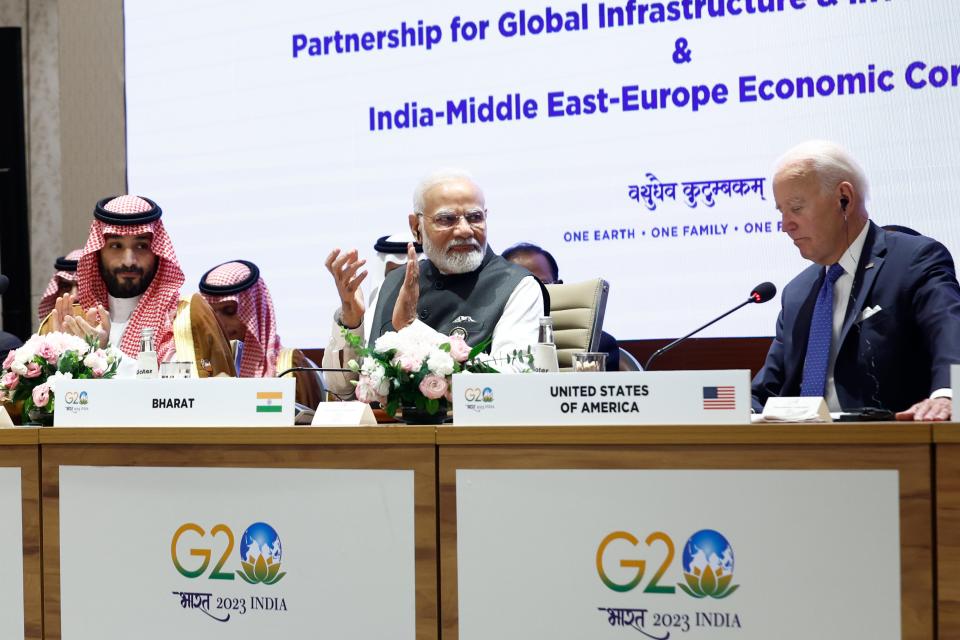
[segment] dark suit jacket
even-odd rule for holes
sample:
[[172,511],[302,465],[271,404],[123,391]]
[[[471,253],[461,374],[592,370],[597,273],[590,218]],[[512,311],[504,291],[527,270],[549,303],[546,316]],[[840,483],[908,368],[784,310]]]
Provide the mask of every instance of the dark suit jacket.
[[21,340],[12,334],[0,330],[0,360],[5,359],[9,351],[19,348],[23,344]]
[[607,353],[606,363],[606,371],[619,371],[620,359],[620,354],[618,341],[611,335],[602,330],[599,342],[598,351]]
[[[960,363],[960,292],[951,255],[943,245],[933,239],[884,230],[869,222],[869,228],[856,273],[839,339],[840,345],[834,369],[834,380],[840,404],[843,408],[878,407],[900,412],[926,397],[936,389],[950,387],[950,364]],[[812,314],[817,294],[825,276],[824,267],[816,264],[803,271],[784,288],[775,337],[763,366],[753,381],[753,406],[759,412],[769,396],[799,396],[804,360]],[[882,310],[862,320],[863,309],[877,307]]]

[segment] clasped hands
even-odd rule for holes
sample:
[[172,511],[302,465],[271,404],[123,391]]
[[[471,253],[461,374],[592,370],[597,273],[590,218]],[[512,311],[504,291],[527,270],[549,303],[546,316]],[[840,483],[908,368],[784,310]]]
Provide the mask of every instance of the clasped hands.
[[83,315],[74,315],[73,308],[77,298],[72,294],[66,294],[56,299],[54,309],[51,315],[51,324],[52,330],[71,334],[86,339],[94,337],[101,348],[106,348],[109,338],[111,324],[108,311],[100,304],[87,310]]
[[[341,302],[340,322],[346,327],[355,328],[361,325],[365,311],[365,304],[360,285],[369,273],[365,270],[360,270],[367,261],[358,258],[358,253],[356,249],[345,252],[335,248],[324,262],[328,270],[333,275]],[[399,292],[392,316],[392,323],[395,330],[400,330],[416,321],[419,296],[419,265],[413,242],[407,245],[407,259],[403,283]]]

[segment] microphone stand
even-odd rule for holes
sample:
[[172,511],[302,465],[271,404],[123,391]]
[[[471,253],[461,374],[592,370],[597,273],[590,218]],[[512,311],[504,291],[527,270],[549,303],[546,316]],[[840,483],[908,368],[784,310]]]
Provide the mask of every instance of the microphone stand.
[[[289,368],[283,371],[276,376],[279,378],[291,373],[302,372],[329,372],[352,373],[352,369],[342,368],[310,367],[302,366]],[[329,393],[336,397],[340,401],[344,401],[344,396],[336,393],[325,388],[325,385],[321,385],[324,394]],[[348,393],[346,397],[351,397]]]
[[308,367],[294,367],[284,370],[275,377],[282,377],[290,373],[303,372],[311,371],[312,372],[334,372],[349,373],[353,371],[351,369],[343,368]]
[[746,305],[758,302],[753,296],[731,309],[725,313],[701,326],[682,337],[675,340],[654,352],[648,359],[644,367],[644,371],[649,370],[651,362],[657,357],[670,350],[683,341],[731,314]]

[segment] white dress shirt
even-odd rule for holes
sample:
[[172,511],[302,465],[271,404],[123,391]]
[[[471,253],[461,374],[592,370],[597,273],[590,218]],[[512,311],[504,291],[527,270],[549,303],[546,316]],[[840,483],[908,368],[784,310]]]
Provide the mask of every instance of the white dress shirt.
[[[835,282],[833,296],[832,336],[830,354],[828,364],[825,397],[830,412],[839,412],[843,410],[840,404],[835,385],[834,369],[840,345],[840,336],[846,313],[852,294],[853,281],[870,226],[869,221],[841,257],[838,263],[845,271]],[[944,397],[952,397],[952,389],[938,389],[931,394],[931,398]],[[883,229],[878,229],[878,233],[883,233]],[[896,410],[902,410],[908,407],[903,407]]]
[[[525,350],[538,341],[539,320],[544,314],[544,305],[540,285],[532,275],[522,278],[508,298],[502,314],[493,331],[491,347],[491,353],[494,359],[500,359],[516,350]],[[331,338],[324,353],[322,366],[326,368],[340,368],[357,356],[346,343],[341,332],[341,326],[335,319],[332,328]],[[353,393],[354,387],[349,381],[358,379],[356,375],[331,372],[325,374],[328,389],[334,393],[343,396]],[[377,304],[377,299],[371,299],[371,304],[361,325],[350,331],[355,335],[362,336],[365,344],[369,342],[371,328],[366,321],[367,314],[372,314]],[[423,324],[419,319],[413,322]],[[494,365],[502,371],[502,366]]]
[[[109,343],[119,351],[120,343],[129,321],[139,302],[141,295],[130,298],[117,298],[109,296],[110,317],[111,325],[109,336]],[[132,378],[136,376],[137,360],[120,352],[121,356],[116,374],[116,378]]]

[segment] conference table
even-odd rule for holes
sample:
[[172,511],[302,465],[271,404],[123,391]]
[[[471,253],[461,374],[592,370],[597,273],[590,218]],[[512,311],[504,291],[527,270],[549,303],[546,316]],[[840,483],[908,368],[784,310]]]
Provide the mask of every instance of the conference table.
[[[0,637],[7,637],[22,622],[24,639],[35,640],[42,638],[40,519],[40,497],[38,435],[37,429],[0,429],[0,542],[0,566],[7,570],[7,575],[0,583]],[[18,560],[17,555],[22,556],[22,565]]]
[[939,636],[943,640],[960,637],[960,424],[934,424],[933,433],[936,472],[935,485],[936,498],[937,556],[937,613]]
[[[832,637],[831,619],[808,619],[805,612],[837,600],[836,621],[858,606],[883,622],[884,598],[896,598],[897,628],[870,637],[960,638],[960,425],[878,423],[829,425],[516,427],[62,428],[0,430],[0,470],[18,468],[22,502],[24,638],[110,637],[124,607],[148,629],[157,620],[172,620],[172,629],[191,638],[209,628],[229,638],[293,624],[295,615],[309,613],[336,622],[323,603],[344,595],[344,610],[362,638],[364,621],[391,616],[390,600],[398,601],[396,637],[436,638],[523,637],[525,620],[550,637],[583,637],[577,625],[590,624],[593,638],[616,632],[674,633],[671,637],[751,637],[779,613],[779,598],[803,597],[778,637]],[[242,545],[255,513],[284,540],[283,575],[276,583],[253,571],[251,585],[223,543]],[[684,583],[684,553],[700,529],[718,534],[730,545],[732,581]],[[796,559],[799,548],[784,537],[784,567],[766,567],[767,540],[779,526],[812,544],[834,539],[837,547]],[[896,518],[895,532],[822,522],[795,523],[820,509],[833,509],[838,522]],[[213,601],[198,606],[205,593],[258,608],[224,622]],[[876,557],[882,579],[872,578],[863,560],[884,544],[896,544],[891,558]],[[321,501],[348,488],[346,510]],[[349,518],[387,517],[369,532]],[[349,608],[358,590],[366,593],[364,617]],[[329,556],[304,542],[330,540]],[[218,571],[238,576],[230,581],[210,579]],[[653,628],[653,614],[673,628]],[[688,614],[691,631],[677,627]],[[360,554],[352,544],[372,546]]]
[[[376,637],[395,624],[398,637],[437,638],[437,588],[435,504],[435,433],[431,427],[325,428],[55,428],[40,431],[43,508],[43,606],[44,638],[118,638],[136,628],[141,638],[200,637]],[[265,537],[270,546],[259,547],[267,562],[258,567],[236,561]],[[282,565],[282,572],[269,573],[269,564]]]
[[[648,638],[695,630],[708,637],[707,625],[757,632],[766,622],[766,637],[876,637],[933,638],[934,630],[931,428],[928,424],[879,424],[546,428],[515,427],[445,428],[437,429],[439,499],[442,638],[519,637],[537,627],[544,637],[602,637],[609,627],[632,627]],[[743,578],[741,592],[729,600],[691,599],[662,579],[688,530],[718,524],[745,566],[753,553],[762,562],[766,540],[749,535],[755,528],[777,532],[776,519],[791,520],[791,510],[818,513],[818,502],[834,502],[858,482],[868,501],[880,501],[880,522],[900,522],[887,544],[899,582],[880,570],[877,583],[871,583],[867,565],[885,560],[847,548],[817,550],[825,559],[805,556],[792,563],[803,547],[783,549],[783,564],[767,572],[754,565],[736,573],[734,583]],[[801,521],[796,534],[829,545],[885,534],[881,531],[830,531],[830,521],[807,527]],[[848,520],[855,530],[859,517],[877,519],[865,505],[841,501],[831,517]],[[650,586],[643,590],[628,581],[646,557]],[[829,575],[811,576],[801,590],[790,583],[803,580],[804,565],[816,566]],[[739,504],[738,496],[723,494],[730,486],[754,495],[754,504]],[[884,616],[884,603],[900,601],[899,616]],[[834,618],[829,620],[805,619],[818,606]],[[871,484],[890,486],[892,495],[871,495]],[[783,604],[782,619],[766,619],[768,612]],[[497,521],[491,500],[497,500],[505,516]],[[857,606],[878,623],[849,613]],[[900,621],[896,631],[883,626],[885,618]],[[837,624],[845,618],[853,631],[841,633]],[[498,578],[520,588],[495,587]],[[598,574],[620,570],[621,580]],[[603,558],[619,543],[612,562]],[[692,504],[700,505],[701,514],[688,513]],[[769,500],[768,491],[783,492]],[[793,537],[789,526],[781,535]],[[472,601],[464,603],[464,588]],[[786,603],[776,596],[786,591]]]

